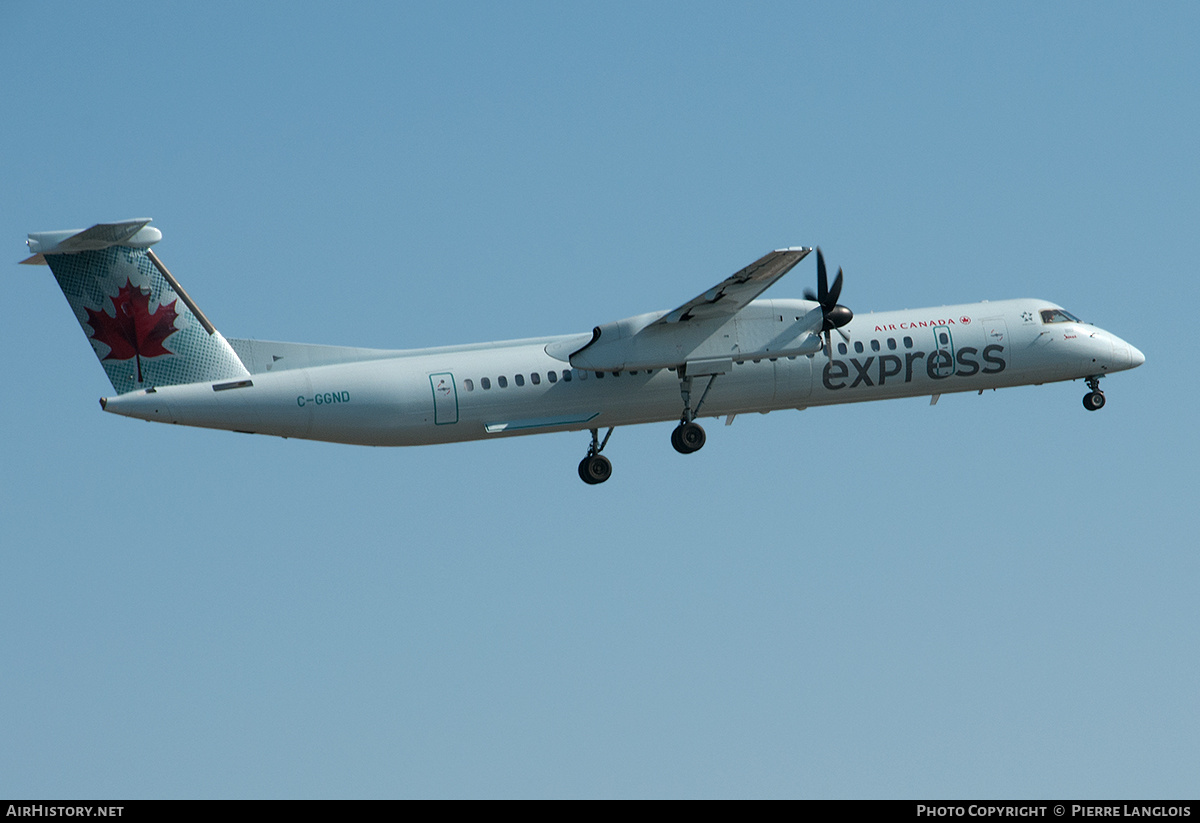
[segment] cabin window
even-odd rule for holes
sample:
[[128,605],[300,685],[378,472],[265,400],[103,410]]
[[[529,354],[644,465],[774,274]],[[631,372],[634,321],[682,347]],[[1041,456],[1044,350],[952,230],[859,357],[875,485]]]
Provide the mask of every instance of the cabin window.
[[905,347],[911,349],[914,344],[912,337],[906,335],[903,339],[903,343]]
[[564,382],[570,382],[572,379],[572,373],[570,369],[562,371],[562,378]]
[[534,385],[540,385],[540,374],[536,372],[530,374],[530,382]]
[[603,372],[596,372],[595,374],[597,378],[597,379],[601,379],[605,376]]
[[939,340],[940,344],[945,345],[949,344],[949,338],[948,333],[944,332],[939,332]]
[[864,353],[864,347],[861,341],[856,341],[854,344],[854,348],[857,353]]
[[474,390],[474,382],[470,379],[464,379],[464,388],[469,392]]
[[516,374],[514,377],[514,381],[518,387],[524,386],[525,381],[523,374]]
[[871,350],[875,352],[879,352],[881,348],[879,340],[873,338],[870,342]]
[[552,384],[557,382],[557,373],[554,371],[549,371],[547,374],[548,381]]
[[843,342],[838,344],[838,353],[844,355],[848,353],[847,344]]
[[888,349],[891,350],[897,350],[897,344],[895,339],[890,337],[887,339]]
[[491,387],[491,383],[489,378],[485,377],[480,379],[481,388],[488,391]]
[[497,379],[497,383],[500,388],[506,388],[508,384],[506,376],[499,376]]

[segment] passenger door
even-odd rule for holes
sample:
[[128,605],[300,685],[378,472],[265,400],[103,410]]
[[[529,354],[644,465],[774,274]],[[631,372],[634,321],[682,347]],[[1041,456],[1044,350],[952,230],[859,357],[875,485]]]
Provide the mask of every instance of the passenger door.
[[429,374],[430,383],[433,394],[435,426],[458,423],[458,406],[456,385],[451,372]]

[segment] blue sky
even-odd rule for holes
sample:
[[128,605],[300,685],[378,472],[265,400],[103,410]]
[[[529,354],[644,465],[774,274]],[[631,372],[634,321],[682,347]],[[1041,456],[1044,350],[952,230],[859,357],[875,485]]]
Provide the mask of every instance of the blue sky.
[[[1200,764],[1200,562],[1197,557],[1194,325],[1200,10],[1193,4],[448,4],[126,5],[8,1],[0,41],[0,225],[11,249],[1,341],[14,368],[0,404],[0,715],[0,795],[33,797],[654,796],[931,797],[1195,797]],[[46,268],[19,267],[25,233],[148,215],[165,234],[156,251],[225,335],[396,348],[584,331],[601,322],[678,305],[773,247],[818,244],[847,275],[842,301],[859,313],[1010,297],[1043,296],[1130,341],[1147,355],[1144,367],[1106,380],[1107,408],[1085,413],[1080,383],[859,405],[711,421],[706,449],[685,459],[668,446],[669,424],[618,429],[608,447],[614,479],[588,488],[574,474],[587,435],[568,434],[406,450],[357,448],[152,425],[102,414],[95,400],[112,390]],[[771,291],[797,297],[816,277],[807,260]]]

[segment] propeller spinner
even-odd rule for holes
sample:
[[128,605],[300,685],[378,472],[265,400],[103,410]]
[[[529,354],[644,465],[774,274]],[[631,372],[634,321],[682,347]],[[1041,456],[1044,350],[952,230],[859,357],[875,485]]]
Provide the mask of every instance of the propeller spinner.
[[829,288],[825,263],[822,252],[818,246],[817,253],[818,281],[818,290],[816,294],[809,290],[805,290],[804,295],[806,299],[817,302],[822,309],[823,321],[821,332],[825,339],[825,348],[831,358],[831,331],[836,329],[844,339],[849,340],[849,334],[841,329],[853,319],[853,312],[847,307],[837,303],[843,284],[843,274],[840,266],[831,289]]

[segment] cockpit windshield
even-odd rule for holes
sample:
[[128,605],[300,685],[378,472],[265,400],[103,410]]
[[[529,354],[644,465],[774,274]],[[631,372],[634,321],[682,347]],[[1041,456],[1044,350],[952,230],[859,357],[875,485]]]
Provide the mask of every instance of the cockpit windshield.
[[1083,322],[1067,311],[1060,309],[1045,309],[1040,312],[1042,322],[1047,324],[1052,323],[1074,322],[1078,323]]

